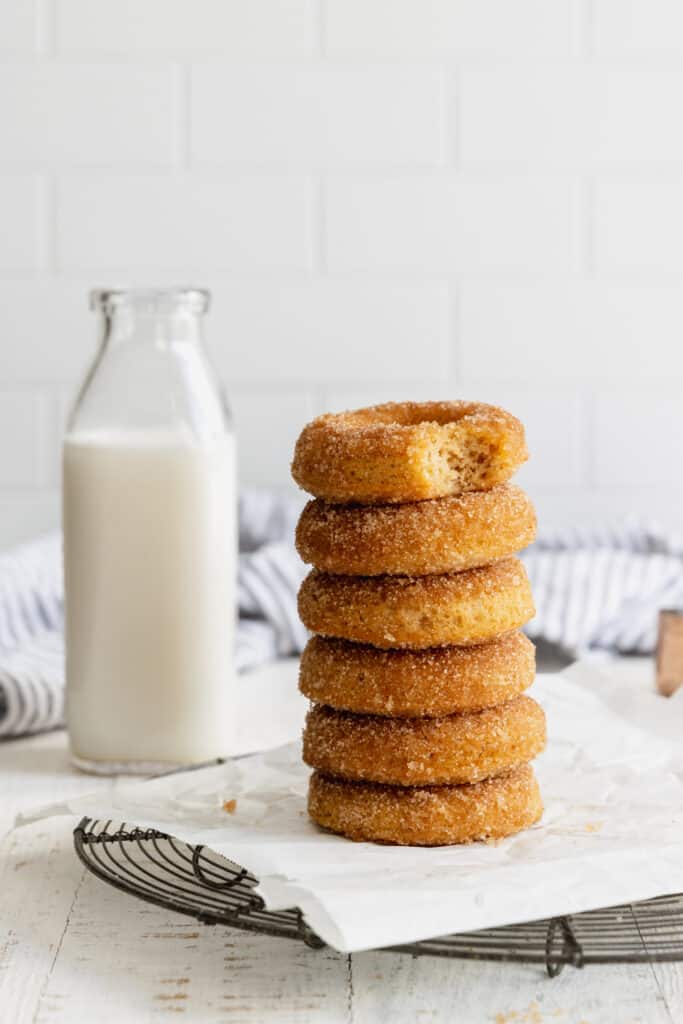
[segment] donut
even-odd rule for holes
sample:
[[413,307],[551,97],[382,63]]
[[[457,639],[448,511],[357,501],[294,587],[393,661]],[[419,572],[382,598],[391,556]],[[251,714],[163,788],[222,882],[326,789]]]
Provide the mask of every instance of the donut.
[[423,648],[447,645],[469,645],[483,642],[519,628],[535,614],[528,578],[521,562],[514,557],[487,566],[457,573],[416,577],[400,576],[355,577],[328,574],[313,569],[302,583],[298,600],[299,615],[305,626],[313,632],[385,648]]
[[544,749],[546,738],[545,716],[541,707],[530,697],[522,695],[507,703],[486,709],[436,718],[393,718],[355,714],[318,705],[309,710],[303,736],[303,758],[306,764],[324,774],[340,778],[384,783],[402,786],[451,785],[475,782],[502,773],[529,761]]
[[518,486],[500,485],[488,491],[469,492],[458,496],[407,503],[370,506],[330,504],[319,499],[308,502],[301,516],[296,530],[296,547],[303,561],[329,573],[368,576],[385,574],[417,576],[461,571],[484,565],[509,556],[530,544],[535,537],[536,517],[531,500]]
[[528,457],[523,426],[514,416],[495,406],[469,401],[388,403],[352,411],[320,416],[305,426],[297,441],[291,470],[295,481],[313,496],[332,502],[386,503],[419,501],[487,489],[508,480]]
[[508,773],[473,784],[454,786],[399,787],[341,780],[314,772],[309,784],[308,811],[311,819],[319,825],[353,840],[405,845],[428,846],[446,845],[506,837],[531,826],[542,817],[543,807],[538,785],[531,766],[524,765]]
[[519,631],[485,644],[467,647],[443,647],[420,650],[380,650],[370,646],[317,636],[310,639],[302,655],[299,680],[299,691],[315,702],[355,713],[399,717],[436,717],[493,706],[512,700],[532,684],[535,672],[535,646]]

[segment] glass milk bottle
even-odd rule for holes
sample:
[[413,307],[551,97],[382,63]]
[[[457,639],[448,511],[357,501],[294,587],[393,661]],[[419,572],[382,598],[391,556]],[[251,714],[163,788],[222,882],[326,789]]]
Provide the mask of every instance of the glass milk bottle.
[[230,752],[235,710],[233,643],[236,597],[236,497],[234,440],[228,414],[203,347],[201,322],[208,305],[208,292],[176,288],[172,290],[99,291],[91,294],[91,305],[102,317],[99,348],[69,418],[63,451],[63,504],[67,669],[67,722],[73,762],[80,768],[97,772],[140,771],[207,760]]

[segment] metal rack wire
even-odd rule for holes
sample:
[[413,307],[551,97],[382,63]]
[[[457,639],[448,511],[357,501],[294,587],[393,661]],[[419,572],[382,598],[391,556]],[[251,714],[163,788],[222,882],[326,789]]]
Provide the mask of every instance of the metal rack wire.
[[[161,832],[84,818],[73,832],[76,852],[87,868],[105,882],[149,902],[189,915],[208,925],[223,925],[305,942],[310,948],[321,949],[326,944],[310,929],[297,908],[277,912],[267,911],[261,898],[253,891],[257,880],[244,869],[202,846],[189,846]],[[592,964],[683,960],[683,893],[647,901],[504,927],[446,936],[392,948],[388,951],[422,955],[544,964],[550,977],[556,976],[567,963],[577,967]]]

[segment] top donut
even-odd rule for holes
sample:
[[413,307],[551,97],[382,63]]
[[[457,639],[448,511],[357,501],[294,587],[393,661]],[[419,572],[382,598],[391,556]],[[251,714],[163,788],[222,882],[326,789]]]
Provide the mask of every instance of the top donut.
[[297,440],[291,474],[300,486],[315,497],[337,503],[397,503],[439,498],[488,489],[507,481],[528,458],[523,425],[514,416],[495,406],[468,401],[388,403],[352,411],[320,416],[306,426]]

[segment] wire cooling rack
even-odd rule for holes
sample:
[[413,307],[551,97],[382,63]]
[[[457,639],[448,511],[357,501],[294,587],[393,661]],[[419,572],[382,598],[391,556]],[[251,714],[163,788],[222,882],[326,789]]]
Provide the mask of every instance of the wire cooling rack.
[[[189,915],[208,925],[223,925],[301,941],[318,950],[326,944],[310,929],[297,908],[277,912],[267,911],[261,898],[253,891],[258,881],[244,869],[202,846],[191,846],[158,831],[84,818],[74,831],[75,850],[85,866],[103,881],[146,901]],[[683,893],[589,912],[468,933],[455,934],[392,948],[388,951],[422,955],[544,964],[550,977],[557,975],[567,963],[579,968],[589,964],[683,960]]]

